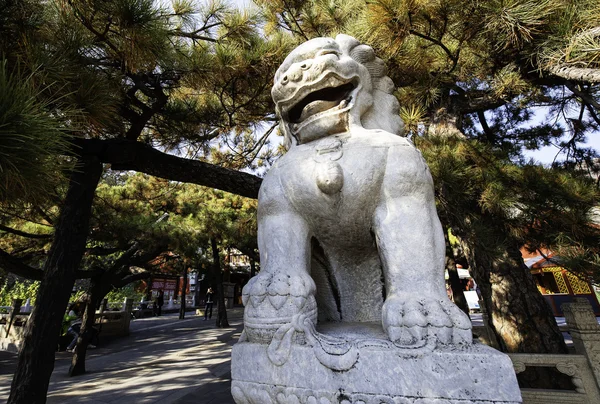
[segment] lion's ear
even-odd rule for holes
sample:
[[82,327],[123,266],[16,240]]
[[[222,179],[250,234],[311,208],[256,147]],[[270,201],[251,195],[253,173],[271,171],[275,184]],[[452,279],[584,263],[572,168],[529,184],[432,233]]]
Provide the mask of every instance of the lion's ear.
[[403,136],[404,134],[404,124],[399,114],[399,103],[395,96],[375,88],[373,96],[374,96],[374,106],[369,109],[361,118],[361,122],[366,129],[381,129],[396,135]]
[[351,36],[344,34],[340,34],[336,36],[335,40],[338,44],[343,53],[347,55],[350,55],[351,50],[357,46],[361,43],[355,38]]

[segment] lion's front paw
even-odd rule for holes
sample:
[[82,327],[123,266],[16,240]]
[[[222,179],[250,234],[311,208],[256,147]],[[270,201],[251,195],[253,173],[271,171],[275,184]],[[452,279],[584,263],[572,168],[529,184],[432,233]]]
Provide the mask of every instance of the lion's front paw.
[[243,302],[245,306],[254,307],[260,306],[266,299],[275,310],[281,309],[288,301],[294,304],[298,309],[302,309],[310,296],[314,295],[315,289],[315,284],[311,277],[307,275],[290,274],[281,272],[273,274],[264,272],[259,274],[250,280],[243,290]]
[[420,343],[430,334],[434,335],[441,344],[459,343],[472,343],[471,323],[468,317],[460,309],[447,299],[439,299],[414,295],[390,296],[384,304],[382,311],[382,321],[384,329],[391,340],[403,345],[410,345]]
[[291,274],[283,272],[277,273],[261,272],[249,281],[247,285],[243,288],[242,299],[245,306],[244,316],[245,328],[248,336],[251,341],[269,342],[276,330],[281,326],[290,322],[294,315],[302,313],[316,322],[317,315],[316,302],[314,296],[316,290],[314,282],[310,276],[301,274]]

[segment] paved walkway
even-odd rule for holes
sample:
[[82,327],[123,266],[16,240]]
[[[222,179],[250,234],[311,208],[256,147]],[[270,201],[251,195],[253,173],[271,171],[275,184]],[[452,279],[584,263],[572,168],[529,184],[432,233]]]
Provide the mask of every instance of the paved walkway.
[[[136,320],[131,323],[131,336],[124,338],[102,341],[100,348],[90,351],[86,362],[87,374],[72,378],[67,376],[71,355],[65,352],[56,353],[57,358],[48,393],[47,404],[74,404],[78,403],[95,404],[139,404],[151,403],[172,404],[234,404],[230,391],[230,348],[239,338],[242,328],[242,309],[235,309],[227,312],[231,328],[220,329],[214,328],[214,320],[204,321],[202,317],[186,313],[186,320],[179,320],[177,314]],[[17,355],[0,351],[0,402],[7,400]]]

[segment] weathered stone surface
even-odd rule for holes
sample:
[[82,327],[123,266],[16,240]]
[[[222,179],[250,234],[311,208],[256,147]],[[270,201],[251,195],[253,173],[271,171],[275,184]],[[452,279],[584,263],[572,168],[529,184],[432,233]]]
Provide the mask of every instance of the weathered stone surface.
[[[477,403],[521,403],[521,398],[510,358],[480,343],[467,346],[448,346],[426,353],[413,356],[401,350],[369,346],[360,347],[358,360],[352,368],[346,371],[333,371],[320,363],[308,345],[293,345],[288,362],[279,367],[269,360],[264,344],[244,342],[234,345],[232,367],[232,391],[237,403],[310,403],[313,396],[319,402],[335,403],[346,402],[431,404],[452,403],[470,404]],[[252,358],[251,365],[240,358]]]
[[510,359],[492,350],[472,345],[471,323],[467,316],[447,298],[444,282],[445,241],[436,210],[431,174],[420,153],[409,140],[401,136],[403,126],[398,114],[399,106],[383,62],[374,56],[373,49],[344,34],[334,38],[318,38],[302,44],[284,60],[276,75],[272,92],[289,152],[276,162],[264,179],[259,193],[258,238],[262,269],[243,289],[245,333],[232,355],[234,397],[238,403],[428,403],[521,402]]

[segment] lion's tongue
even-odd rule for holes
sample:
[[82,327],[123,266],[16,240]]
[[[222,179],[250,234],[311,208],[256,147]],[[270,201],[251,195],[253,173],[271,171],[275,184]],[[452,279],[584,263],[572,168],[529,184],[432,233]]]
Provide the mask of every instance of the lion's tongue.
[[339,102],[339,100],[330,101],[322,100],[317,100],[310,103],[304,107],[300,116],[299,121],[301,122],[308,117],[316,114],[330,109],[336,106]]

